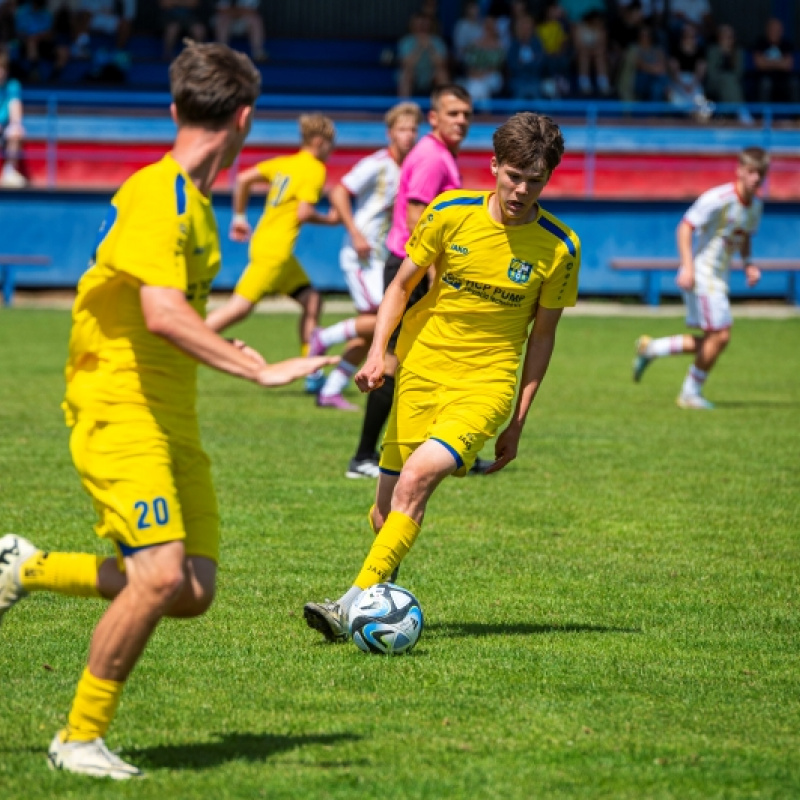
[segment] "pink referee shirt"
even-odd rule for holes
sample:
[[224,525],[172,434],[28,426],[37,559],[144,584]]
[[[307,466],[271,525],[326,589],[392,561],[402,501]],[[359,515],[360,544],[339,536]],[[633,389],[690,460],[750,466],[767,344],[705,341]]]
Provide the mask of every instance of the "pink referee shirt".
[[406,157],[402,164],[398,190],[393,210],[392,225],[387,238],[387,249],[399,258],[405,258],[405,246],[410,236],[407,221],[407,206],[409,201],[416,201],[427,205],[439,194],[448,190],[461,188],[461,179],[454,156],[442,142],[431,134],[427,134],[415,146]]

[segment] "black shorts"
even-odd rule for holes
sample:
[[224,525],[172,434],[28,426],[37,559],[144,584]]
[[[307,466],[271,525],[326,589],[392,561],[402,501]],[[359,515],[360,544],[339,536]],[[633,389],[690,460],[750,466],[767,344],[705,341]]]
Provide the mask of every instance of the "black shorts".
[[[384,292],[389,285],[396,276],[404,259],[390,253],[386,260],[384,268]],[[410,296],[404,313],[423,298],[429,289],[429,282],[427,274],[426,274],[412,292]],[[402,320],[393,332],[388,341],[387,350],[388,353],[394,354],[397,342],[402,325]]]

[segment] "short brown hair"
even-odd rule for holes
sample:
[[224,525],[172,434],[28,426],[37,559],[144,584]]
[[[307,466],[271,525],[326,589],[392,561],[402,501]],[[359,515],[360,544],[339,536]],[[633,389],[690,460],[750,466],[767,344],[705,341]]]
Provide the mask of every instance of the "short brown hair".
[[738,157],[739,165],[752,166],[761,174],[766,174],[770,164],[770,156],[766,150],[757,146],[751,146],[741,150]]
[[438,111],[439,103],[442,97],[447,96],[452,96],[462,101],[472,105],[472,98],[468,91],[462,86],[458,84],[444,84],[434,89],[431,94],[430,99],[430,105],[433,110]]
[[184,48],[169,67],[170,89],[176,108],[179,122],[216,128],[221,127],[228,122],[239,107],[254,105],[261,88],[261,75],[248,56],[225,45],[217,43],[200,44],[187,40]]
[[302,114],[299,119],[301,138],[303,144],[308,144],[317,136],[332,142],[335,138],[335,127],[333,121],[329,118],[320,113]]
[[500,164],[508,164],[521,169],[531,169],[539,173],[552,173],[559,164],[564,153],[564,140],[560,128],[549,116],[528,112],[522,112],[514,115],[496,130],[493,135],[493,144],[495,156]]
[[402,102],[397,104],[388,110],[384,118],[387,128],[391,129],[402,116],[412,116],[417,124],[421,122],[423,118],[422,112],[420,108],[416,103],[410,102]]

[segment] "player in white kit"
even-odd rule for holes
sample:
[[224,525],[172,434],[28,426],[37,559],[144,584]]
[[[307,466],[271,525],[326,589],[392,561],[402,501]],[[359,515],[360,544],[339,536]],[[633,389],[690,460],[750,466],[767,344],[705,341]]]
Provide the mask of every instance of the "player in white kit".
[[397,190],[402,161],[416,142],[422,111],[415,103],[405,102],[395,106],[387,112],[385,119],[388,131],[389,145],[359,161],[331,191],[330,202],[339,214],[347,232],[340,254],[340,264],[358,315],[323,329],[318,328],[312,334],[309,353],[324,354],[329,347],[346,342],[348,345],[337,368],[330,373],[317,398],[317,406],[355,411],[360,408],[344,399],[343,392],[366,355],[372,340],[377,312],[384,290],[384,265],[387,254],[385,242],[391,223],[392,210]]
[[633,363],[633,380],[639,382],[647,366],[656,358],[686,353],[695,354],[695,359],[684,381],[677,403],[681,408],[707,410],[715,407],[702,394],[703,386],[710,371],[730,340],[730,330],[733,323],[728,293],[729,268],[733,254],[738,252],[743,260],[747,285],[753,288],[761,277],[760,269],[751,262],[751,239],[759,226],[764,202],[756,195],[768,172],[769,156],[761,147],[749,147],[740,152],[734,181],[711,189],[700,196],[685,214],[677,229],[678,250],[681,264],[676,281],[682,291],[687,311],[686,320],[687,326],[701,329],[702,335],[681,334],[655,339],[643,335],[636,342],[636,356]]

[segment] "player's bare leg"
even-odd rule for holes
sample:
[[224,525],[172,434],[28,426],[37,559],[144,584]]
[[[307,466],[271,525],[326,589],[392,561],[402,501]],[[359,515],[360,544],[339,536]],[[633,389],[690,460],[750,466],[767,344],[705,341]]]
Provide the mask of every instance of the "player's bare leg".
[[730,327],[720,330],[707,332],[698,342],[695,360],[688,372],[677,400],[679,407],[687,409],[702,410],[710,410],[714,408],[713,404],[703,397],[702,390],[709,373],[726,347],[730,340]]
[[234,293],[223,305],[207,314],[206,325],[213,330],[217,332],[223,331],[233,324],[240,321],[248,316],[252,311],[255,304],[240,295]]

